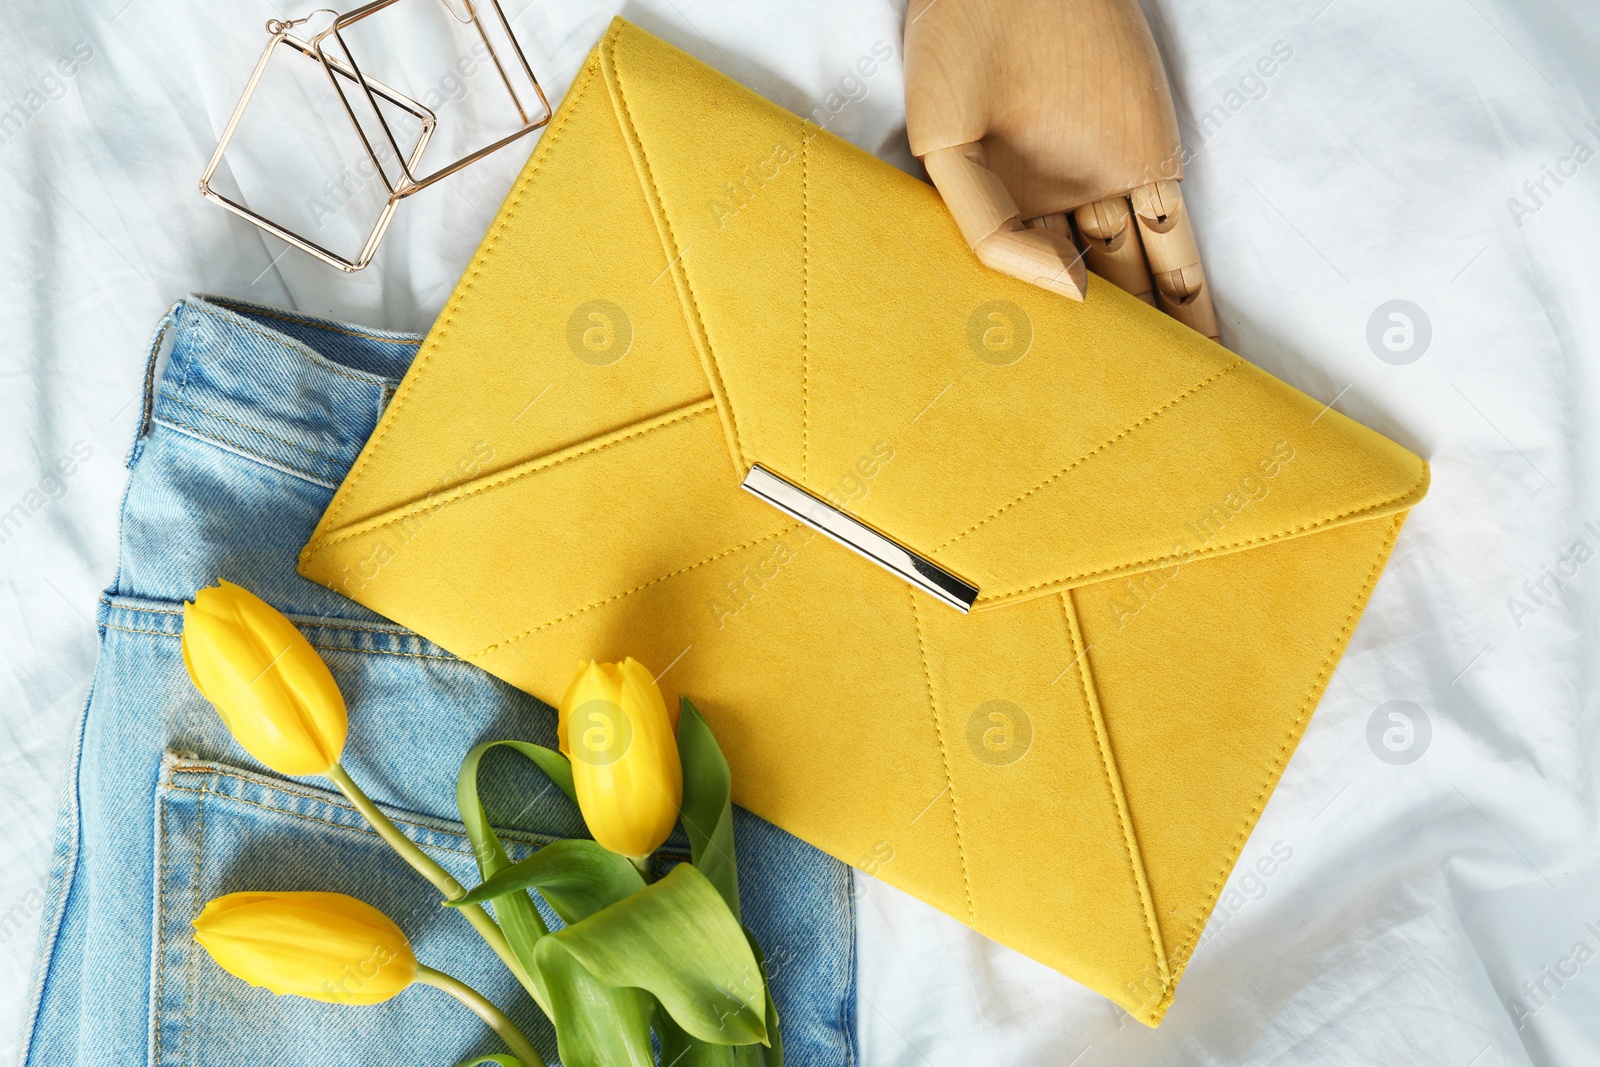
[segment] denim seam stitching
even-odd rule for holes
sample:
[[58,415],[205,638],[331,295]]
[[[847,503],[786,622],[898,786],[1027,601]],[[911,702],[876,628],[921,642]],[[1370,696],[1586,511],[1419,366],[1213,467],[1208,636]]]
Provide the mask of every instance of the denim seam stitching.
[[[457,657],[376,649],[355,648],[350,646],[311,642],[313,647],[328,651],[397,656],[401,657],[422,659],[448,663],[460,663],[464,661]],[[120,626],[110,623],[104,623],[105,628],[121,632],[181,638],[181,631],[154,630]]]
[[[198,767],[179,763],[173,767],[169,787],[194,792],[196,787],[177,785],[177,776],[198,776],[206,779],[217,778],[230,778],[256,788],[348,811],[356,811],[351,807],[339,804],[327,795],[290,788],[294,783],[272,782],[216,764],[202,764]],[[421,830],[430,829],[421,824],[402,819],[393,821]],[[217,793],[213,790],[213,795],[229,797],[233,794]]]
[[251,324],[247,320],[237,322],[226,319],[207,308],[197,305],[190,305],[197,311],[205,315],[224,327],[241,329],[254,334],[269,342],[275,347],[283,347],[285,341],[290,341],[312,353],[320,359],[322,365],[319,369],[327,370],[356,382],[375,385],[387,380],[383,376],[377,375],[361,374],[344,368],[327,357],[319,355],[305,343],[281,334],[275,336]]
[[131,470],[136,461],[153,416],[157,394],[156,372],[159,354],[169,332],[177,325],[179,309],[184,305],[184,301],[178,300],[173,303],[160,321],[148,351],[143,379],[140,416],[134,436],[124,460],[124,466]]
[[[83,738],[94,687],[91,683],[90,693],[85,699],[75,732],[64,795],[62,815],[72,821],[73,841],[65,856],[58,858],[63,869],[59,901],[46,903],[46,912],[40,928],[39,942],[27,996],[24,1019],[25,1030],[20,1041],[18,1064],[23,1065],[29,1062],[45,995],[45,986],[54,961],[65,919],[67,900],[78,873],[81,836],[81,789],[80,778]],[[46,888],[54,885],[59,837],[52,844],[51,868]],[[56,835],[62,834],[62,826],[57,824]]]
[[[197,986],[196,967],[198,947],[191,938],[188,954],[187,981],[185,993],[184,1043],[186,1061],[193,1064],[191,1024],[195,1014],[195,991]],[[196,808],[197,818],[193,885],[196,905],[201,891],[201,875],[204,852],[204,837],[205,829],[204,806],[210,788],[203,783]]]
[[[194,353],[186,351],[182,364],[183,370],[179,382],[176,396],[180,397],[184,395],[186,391],[190,374],[197,360]],[[152,421],[154,421],[155,411],[155,404],[152,402]],[[157,399],[161,395],[162,391],[158,385],[157,392]],[[174,351],[176,352],[177,340],[174,340]]]
[[345,645],[311,642],[313,647],[332,652],[350,652],[364,654],[384,655],[429,660],[444,663],[460,663],[464,662],[457,657],[436,655],[425,653],[414,653],[392,650],[363,648]]
[[265,431],[258,427],[182,399],[170,396],[165,398],[175,403],[210,416],[223,420],[248,431],[289,446],[305,453],[334,462],[342,462],[339,458]]
[[105,628],[124,632],[146,634],[158,636],[181,637],[181,633],[172,631],[139,629],[117,626],[106,622]]
[[845,1046],[846,1067],[852,1067],[857,1061],[855,1042],[858,971],[857,948],[857,917],[855,883],[855,872],[848,865],[845,869],[845,875],[849,882],[846,899],[850,938],[845,995],[841,998],[840,1009],[841,1032]]
[[114,611],[141,611],[145,614],[173,614],[180,617],[183,612],[181,608],[138,608],[132,605],[121,605],[108,597],[101,597],[101,603]]
[[415,632],[399,628],[372,626],[365,626],[328,621],[330,622],[307,622],[308,626],[368,633],[393,635],[397,637],[421,639]]
[[331,490],[338,487],[318,474],[294,466],[285,461],[251,449],[242,444],[168,417],[158,417],[152,420],[159,425],[166,425],[175,429],[189,431],[187,435],[201,441],[224,447],[258,460],[269,466]]
[[[348,825],[320,817],[271,806],[260,802],[229,794],[213,794],[235,802],[259,808],[269,812],[362,834],[368,836],[381,839],[377,833],[369,828]],[[470,857],[476,855],[472,850],[431,843],[426,847]],[[399,825],[410,826],[417,830],[434,834],[446,832],[414,823],[400,820],[393,820]],[[275,788],[237,775],[230,775],[225,772],[218,771],[209,773],[225,777],[235,777],[250,784],[269,790]],[[177,791],[206,794],[206,787],[197,788],[174,784],[169,787],[170,791]],[[286,790],[277,790],[285,794],[318,803],[328,804],[324,799]],[[523,843],[512,840],[517,844]]]
[[165,987],[165,956],[167,863],[169,838],[167,832],[167,806],[165,800],[158,792],[158,830],[160,837],[158,848],[157,877],[157,914],[155,926],[156,953],[155,970],[152,982],[152,1027],[154,1032],[153,1067],[162,1067],[162,999]]
[[[352,807],[338,803],[327,796],[289,788],[293,783],[271,782],[217,765],[205,765],[203,769],[181,763],[174,766],[169,777],[168,790],[195,792],[195,787],[178,785],[176,781],[177,776],[198,776],[210,778],[232,778],[249,786],[346,811],[356,811]],[[397,825],[410,827],[420,832],[454,834],[460,837],[466,837],[451,830],[440,830],[408,819],[391,817],[391,821]],[[561,840],[559,836],[535,831],[517,830],[513,828],[512,833],[550,841]],[[210,795],[235,800],[234,795],[211,790]],[[450,849],[446,846],[438,846],[449,851],[457,851],[464,855],[475,855],[473,851]],[[513,837],[512,844],[528,847],[533,845]],[[361,829],[338,823],[328,823],[338,828]],[[668,855],[679,854],[664,846]],[[272,811],[284,810],[268,807]]]
[[109,596],[103,596],[99,598],[99,602],[114,610],[123,610],[146,613],[180,616],[184,613],[181,609],[169,609],[142,607],[115,603]]
[[[337,621],[317,621],[304,623],[306,626],[390,635],[403,638],[414,638],[425,641],[412,631],[396,627],[365,626]],[[114,602],[111,598],[102,596],[99,602],[114,610],[175,616],[181,617],[183,613],[182,609],[170,609],[141,606]],[[288,612],[291,620],[296,613]],[[301,618],[313,618],[302,614]]]
[[221,299],[212,302],[241,315],[257,315],[311,328],[384,343],[406,345],[417,345],[421,339],[416,337],[385,337],[377,334],[294,315],[244,302],[235,305]]

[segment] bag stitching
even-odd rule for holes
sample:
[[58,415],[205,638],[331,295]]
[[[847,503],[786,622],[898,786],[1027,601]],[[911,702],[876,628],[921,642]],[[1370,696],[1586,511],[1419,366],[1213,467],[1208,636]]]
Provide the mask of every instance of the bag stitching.
[[1165,987],[1171,980],[1162,947],[1158,923],[1146,881],[1141,883],[1142,856],[1137,845],[1119,774],[1115,769],[1102,709],[1090,690],[1087,654],[1067,593],[1063,592],[1060,597],[1065,625],[1075,656],[1080,691],[1100,759],[1101,769],[1122,832],[1124,853],[1128,861],[1130,881],[1141,910],[1151,943],[1152,958]]
[[956,792],[950,769],[948,751],[940,722],[938,705],[934,692],[926,646],[915,591],[909,590],[914,623],[930,708],[948,790],[950,795],[955,837],[970,920],[975,927],[977,922],[970,879],[960,823]]
[[676,267],[674,277],[680,280],[699,329],[699,339],[716,381],[716,387],[727,400],[728,420],[740,464],[745,466],[745,451],[739,431],[732,396],[727,389],[704,323],[693,288],[681,263],[684,252],[680,250],[635,123],[632,119],[623,84],[623,76],[616,64],[616,43],[620,38],[620,32],[614,31],[601,41],[600,48],[612,58],[611,68],[617,91],[616,98],[638,151],[638,158],[657,208],[657,214],[676,255],[668,264],[669,269]]
[[967,529],[955,535],[933,550],[935,554],[967,536],[1003,513],[1051,484],[1064,475],[1163,413],[1189,396],[1240,366],[1244,361],[1235,357],[1235,361],[1221,370],[1190,386],[1158,408],[1148,413],[1113,437],[1105,441],[1008,503],[1003,505]]
[[809,175],[808,154],[809,138],[805,136],[805,121],[801,119],[802,240],[802,362],[803,366],[802,397],[802,481],[809,484],[809,452],[810,406],[809,392],[810,374],[809,344],[810,340],[809,295]]
[[470,489],[453,490],[432,501],[426,500],[374,525],[358,524],[322,538],[306,549],[308,555],[351,539],[388,528],[425,511],[446,507],[476,495],[494,490],[526,477],[545,472],[568,462],[587,456],[594,455],[633,439],[715,410],[714,401],[707,400],[654,417],[657,421],[640,429],[641,423],[612,432],[620,435],[598,443],[576,446],[577,450],[552,460],[544,461],[536,459],[527,462],[533,465],[515,473],[491,476]]
[[[1406,515],[1402,514],[1394,519],[1364,583],[1353,602],[1339,633],[1312,684],[1305,700],[1259,790],[1256,801],[1244,819],[1231,852],[1225,859],[1208,893],[1190,923],[1184,940],[1172,956],[1176,960],[1184,960],[1217,899],[1277,781],[1285,768],[1290,749],[1314,709],[1325,680],[1336,665],[1358,619],[1395,544]],[[1167,995],[1157,1007],[1157,1017],[1171,1001],[1176,984],[1175,978]]]
[[597,64],[587,62],[577,81],[569,90],[559,118],[540,140],[528,169],[517,183],[510,200],[493,226],[493,232],[479,254],[475,256],[469,272],[452,295],[435,330],[421,345],[417,356],[396,392],[370,443],[362,451],[319,526],[332,527],[362,477],[372,456],[376,455],[400,411],[421,379],[434,351],[444,339],[457,314],[471,295],[477,278],[492,257],[511,222],[520,208],[536,175],[557,144],[592,83]]
[[626,591],[598,600],[488,646],[477,652],[466,654],[462,658],[470,662],[487,655],[506,645],[514,643],[545,629],[616,600],[621,599],[731,554],[736,553],[781,536],[796,528],[796,524],[790,524],[777,531],[716,553],[697,562],[651,580]]
[[[1393,496],[1286,530],[1220,546],[1195,554],[1194,559],[1210,558],[1235,550],[1292,538],[1343,520],[1385,508],[1415,493],[1424,478],[1420,479]],[[1093,571],[1056,578],[1022,588],[994,594],[992,603],[1060,583],[1081,583],[1099,576],[1168,559],[1167,554],[1119,564]],[[1427,468],[1425,463],[1423,467],[1425,478]]]

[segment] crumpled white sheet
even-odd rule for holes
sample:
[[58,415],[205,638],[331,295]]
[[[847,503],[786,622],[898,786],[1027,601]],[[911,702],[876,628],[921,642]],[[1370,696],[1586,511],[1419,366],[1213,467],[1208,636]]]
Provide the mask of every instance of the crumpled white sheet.
[[[1230,347],[1426,456],[1434,467],[1432,495],[1414,513],[1350,648],[1235,873],[1163,1027],[1149,1032],[1095,996],[866,876],[859,876],[861,1061],[868,1065],[1435,1064],[1447,1067],[1600,1063],[1600,855],[1596,849],[1596,620],[1600,519],[1594,464],[1600,359],[1600,162],[1600,10],[1586,0],[1294,0],[1147,1],[1192,155],[1185,186]],[[515,147],[407,203],[372,268],[344,278],[200,200],[194,185],[264,40],[264,19],[303,13],[260,0],[218,6],[193,0],[10,0],[0,14],[0,291],[8,340],[0,354],[0,692],[0,1018],[21,1015],[64,760],[94,662],[93,602],[116,568],[116,519],[149,329],[170,302],[190,290],[223,293],[394,328],[424,329],[442,304],[526,153]],[[630,0],[620,11],[793,110],[908,168],[898,60],[863,78],[855,64],[884,41],[898,53],[903,7],[891,0]],[[617,8],[597,0],[503,0],[538,72],[556,97]],[[287,202],[348,224],[358,183],[344,182]],[[286,125],[262,136],[254,158],[270,161],[319,134]],[[441,58],[430,84],[437,98],[472,99],[476,74],[454,76]],[[15,1046],[15,1025],[0,1022],[0,1056]]]

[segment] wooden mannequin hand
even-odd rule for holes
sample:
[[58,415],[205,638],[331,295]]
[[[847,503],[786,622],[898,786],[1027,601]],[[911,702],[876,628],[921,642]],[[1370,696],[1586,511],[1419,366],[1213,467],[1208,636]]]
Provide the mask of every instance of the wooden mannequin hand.
[[[1161,61],[1136,0],[910,0],[905,47],[908,131],[911,143],[967,240],[983,264],[1076,300],[1086,292],[1085,267],[1214,339],[1220,334],[1196,239],[1180,191],[1182,145]],[[1086,250],[1081,256],[1073,239],[1074,222]]]

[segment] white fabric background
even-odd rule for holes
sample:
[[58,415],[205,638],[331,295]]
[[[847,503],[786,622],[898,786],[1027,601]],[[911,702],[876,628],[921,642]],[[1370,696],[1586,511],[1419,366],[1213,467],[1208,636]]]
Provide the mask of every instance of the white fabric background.
[[[1429,458],[1435,476],[1299,749],[1243,855],[1272,873],[1234,879],[1163,1028],[1151,1033],[1089,993],[862,875],[860,976],[862,1061],[875,1067],[958,1064],[1592,1064],[1600,1061],[1600,859],[1596,839],[1596,621],[1600,544],[1595,455],[1600,349],[1600,161],[1600,11],[1588,0],[1210,0],[1146,5],[1170,70],[1192,160],[1185,185],[1231,348]],[[0,109],[25,109],[0,135],[0,513],[23,503],[26,519],[0,543],[0,1020],[0,1044],[15,1048],[64,760],[94,661],[93,603],[116,568],[116,520],[145,344],[161,311],[191,289],[223,293],[389,327],[423,330],[442,304],[524,157],[518,146],[408,203],[371,269],[341,277],[200,200],[194,184],[263,42],[265,18],[302,13],[263,0],[8,0],[0,17]],[[903,11],[891,0],[629,0],[621,12],[795,111],[813,112],[878,40],[899,44]],[[505,0],[536,68],[558,96],[616,8],[599,0]],[[831,129],[905,166],[900,70],[893,65],[849,90]],[[1395,298],[1416,303],[1432,329],[1427,351],[1406,366],[1380,361],[1366,340],[1369,316]],[[1368,740],[1369,719],[1394,699],[1414,704],[1413,763],[1384,763]],[[1293,54],[1269,79],[1249,80],[1254,63],[1281,42]],[[45,475],[76,446],[93,454],[61,483]],[[76,47],[93,54],[68,77],[51,70]],[[1561,570],[1535,604],[1523,587]]]

